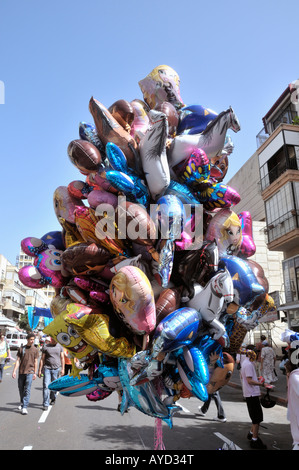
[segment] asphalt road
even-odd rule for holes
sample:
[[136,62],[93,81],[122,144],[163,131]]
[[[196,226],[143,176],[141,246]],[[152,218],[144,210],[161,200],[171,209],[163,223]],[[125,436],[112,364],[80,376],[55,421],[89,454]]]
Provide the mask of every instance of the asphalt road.
[[[101,450],[116,456],[122,451],[134,451],[131,455],[137,455],[139,451],[153,451],[155,442],[155,420],[133,408],[122,416],[117,410],[118,396],[114,393],[102,401],[90,402],[84,397],[65,397],[58,395],[55,405],[46,412],[42,411],[42,378],[33,382],[30,404],[27,416],[22,415],[17,409],[19,402],[17,380],[11,378],[12,364],[5,368],[3,380],[0,386],[0,450]],[[203,403],[195,398],[179,400],[184,410],[174,415],[172,430],[163,422],[162,426],[163,440],[166,454],[176,452],[188,455],[204,450],[218,450],[228,441],[235,443],[235,450],[250,450],[249,442],[246,438],[250,425],[247,409],[240,390],[227,386],[220,391],[227,418],[226,424],[212,420],[217,413],[213,401],[206,416],[200,418],[197,407]],[[271,409],[264,409],[264,420],[260,435],[270,450],[291,450],[292,442],[286,407],[277,405]]]

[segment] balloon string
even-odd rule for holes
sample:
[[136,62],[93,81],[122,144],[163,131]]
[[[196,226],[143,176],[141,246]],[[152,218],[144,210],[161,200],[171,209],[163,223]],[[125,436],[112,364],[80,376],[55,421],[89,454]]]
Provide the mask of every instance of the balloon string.
[[[155,419],[154,440],[154,450],[165,450],[165,447],[163,441],[163,432],[162,425],[163,423],[161,418],[157,418]],[[161,398],[162,394],[162,390],[160,378],[158,378],[155,384],[156,388],[159,398]]]
[[165,450],[165,447],[163,442],[163,438],[162,421],[160,418],[156,418],[155,421],[155,427],[154,446],[154,450]]

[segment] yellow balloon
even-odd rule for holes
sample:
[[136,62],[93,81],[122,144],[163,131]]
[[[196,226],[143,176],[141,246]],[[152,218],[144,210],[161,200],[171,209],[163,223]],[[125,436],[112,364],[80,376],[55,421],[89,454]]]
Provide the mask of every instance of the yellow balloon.
[[99,351],[84,341],[84,339],[80,337],[76,330],[69,325],[65,320],[67,315],[73,313],[77,312],[81,309],[81,304],[69,303],[63,311],[58,315],[54,319],[43,331],[47,335],[51,336],[56,341],[64,347],[76,358],[81,362],[91,362],[95,356]]
[[130,343],[125,337],[116,338],[111,335],[109,331],[109,324],[110,320],[109,316],[86,306],[81,306],[80,310],[66,315],[65,320],[69,325],[73,326],[78,333],[87,343],[96,348],[103,353],[113,357],[131,357],[136,353],[136,349],[135,345]]

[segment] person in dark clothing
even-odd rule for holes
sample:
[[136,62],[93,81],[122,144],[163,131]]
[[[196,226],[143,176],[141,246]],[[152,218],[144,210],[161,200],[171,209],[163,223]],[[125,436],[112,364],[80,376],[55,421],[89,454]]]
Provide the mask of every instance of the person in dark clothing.
[[51,382],[57,379],[60,375],[64,375],[64,351],[62,346],[53,339],[54,338],[49,337],[49,341],[45,344],[42,350],[42,354],[39,366],[38,376],[41,377],[43,370],[43,409],[46,410],[48,409],[49,405],[54,405],[56,398],[56,392],[50,391],[48,387]]
[[17,353],[17,357],[15,365],[11,376],[15,379],[17,370],[19,369],[18,384],[21,405],[17,408],[22,412],[23,416],[28,414],[27,408],[29,404],[30,397],[31,391],[32,381],[36,379],[37,374],[39,351],[34,345],[35,336],[34,333],[29,333],[27,336],[27,344],[19,349]]

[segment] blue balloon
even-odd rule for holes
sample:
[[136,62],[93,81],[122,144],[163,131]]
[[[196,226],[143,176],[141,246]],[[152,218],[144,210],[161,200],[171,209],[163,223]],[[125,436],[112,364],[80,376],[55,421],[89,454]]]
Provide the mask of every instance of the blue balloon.
[[179,350],[173,353],[177,359],[178,363],[178,367],[179,373],[181,377],[187,388],[191,390],[193,394],[199,398],[200,400],[205,401],[208,399],[208,393],[206,387],[209,381],[209,372],[206,360],[200,350],[192,345]]
[[257,297],[265,292],[265,290],[258,281],[251,268],[248,263],[244,260],[236,256],[229,256],[221,257],[220,261],[226,266],[232,278],[233,282],[234,288],[237,292],[237,297],[235,301],[241,306],[250,306]]
[[94,145],[100,152],[104,154],[105,152],[105,148],[97,133],[95,126],[91,124],[84,122],[80,122],[79,127],[79,135],[82,140],[84,140],[88,141]]
[[119,358],[119,366],[118,366],[120,378],[123,388],[123,396],[120,410],[122,414],[127,407],[131,404],[143,413],[155,418],[159,418],[166,422],[171,429],[173,425],[172,418],[175,411],[180,411],[182,407],[165,405],[161,400],[158,392],[154,385],[154,383],[150,381],[140,385],[131,386],[130,381],[133,374],[130,365],[130,360],[122,358]]
[[136,202],[147,207],[150,201],[150,195],[147,187],[138,175],[130,168],[128,166],[126,158],[124,154],[120,148],[112,142],[108,142],[106,145],[106,153],[109,163],[113,170],[106,171],[106,178],[112,185],[116,189],[124,193],[127,198],[132,202]]
[[153,339],[153,344],[152,349],[153,357],[157,357],[160,352],[170,352],[193,343],[197,336],[199,331],[203,325],[203,322],[201,314],[193,308],[183,307],[167,315],[157,326]]
[[204,131],[209,123],[216,118],[218,114],[211,110],[207,108],[200,105],[192,105],[184,107],[180,110],[180,121],[177,128],[177,135],[188,134],[198,134]]
[[80,377],[74,377],[69,375],[60,377],[49,384],[48,388],[53,391],[57,392],[57,391],[61,394],[65,396],[78,396],[85,395],[88,393],[90,393],[98,388],[97,382],[94,379],[90,380],[87,374],[81,374]]

